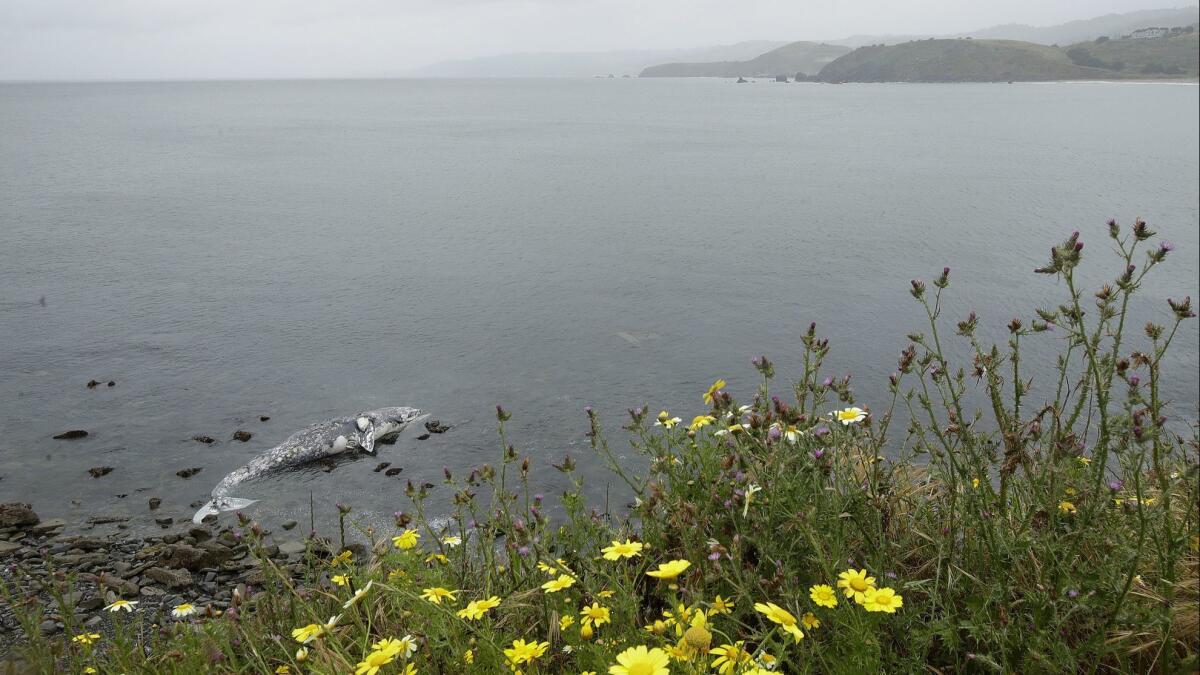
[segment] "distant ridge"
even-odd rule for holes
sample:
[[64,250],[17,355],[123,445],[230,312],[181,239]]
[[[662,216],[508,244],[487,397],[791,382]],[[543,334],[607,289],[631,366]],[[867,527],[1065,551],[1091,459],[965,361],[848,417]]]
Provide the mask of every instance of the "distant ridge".
[[1022,24],[1005,24],[965,33],[947,34],[879,35],[856,35],[828,42],[832,44],[854,47],[879,44],[892,44],[932,38],[970,37],[980,39],[998,39],[1017,40],[1048,45],[1058,44],[1063,45],[1096,39],[1102,36],[1119,37],[1140,28],[1151,26],[1184,26],[1200,21],[1200,6],[1193,5],[1179,8],[1147,10],[1105,15],[1088,19],[1077,20],[1050,26],[1038,27]]
[[470,59],[439,62],[411,71],[405,75],[416,77],[483,78],[530,77],[579,77],[636,75],[648,66],[667,61],[737,61],[750,59],[788,43],[780,41],[756,40],[727,45],[684,49],[656,50],[634,50],[599,52],[560,52],[516,53]]
[[693,77],[786,76],[791,77],[799,73],[806,76],[815,75],[827,64],[850,51],[849,47],[812,42],[803,41],[790,43],[746,61],[733,61],[686,63],[667,63],[647,68],[640,72],[640,77]]

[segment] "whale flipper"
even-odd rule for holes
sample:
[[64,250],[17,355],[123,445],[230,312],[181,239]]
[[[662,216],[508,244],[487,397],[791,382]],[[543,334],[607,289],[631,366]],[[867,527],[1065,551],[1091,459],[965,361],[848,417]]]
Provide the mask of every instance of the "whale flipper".
[[215,515],[221,512],[239,510],[247,507],[257,502],[257,500],[229,497],[223,497],[211,500],[199,509],[193,517],[192,521],[196,524],[201,524],[204,519],[210,515]]

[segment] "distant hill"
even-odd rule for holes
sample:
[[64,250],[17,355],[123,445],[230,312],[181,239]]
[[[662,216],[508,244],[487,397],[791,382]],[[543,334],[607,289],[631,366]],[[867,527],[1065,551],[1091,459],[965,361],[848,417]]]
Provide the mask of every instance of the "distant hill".
[[1183,76],[1200,74],[1200,35],[1195,27],[1189,27],[1192,32],[1177,35],[1142,39],[1104,39],[1080,43],[1066,48],[1065,53],[1075,64],[1099,68],[1130,76]]
[[722,77],[794,75],[800,73],[815,75],[827,64],[850,51],[848,47],[801,41],[784,45],[748,60],[688,63],[668,63],[652,66],[641,71],[640,77]]
[[1135,30],[1149,26],[1186,26],[1200,21],[1200,6],[1191,6],[1185,8],[1135,11],[1128,13],[1106,15],[1090,19],[1074,21],[1054,26],[1041,27],[1013,24],[994,27],[968,34],[975,38],[1020,40],[1037,43],[1066,45],[1106,36],[1112,38],[1128,34]]
[[933,37],[937,38],[970,37],[977,39],[999,39],[1024,41],[1048,45],[1066,45],[1094,39],[1104,36],[1119,37],[1148,26],[1185,26],[1200,21],[1200,6],[1195,5],[1181,8],[1146,10],[1117,14],[1112,14],[1050,26],[1038,27],[1021,24],[1007,24],[964,33],[935,35],[931,34],[909,35],[856,35],[841,39],[828,41],[834,44],[853,47],[882,44],[896,44]]
[[600,75],[636,75],[648,66],[669,61],[737,61],[751,59],[788,43],[778,41],[756,40],[727,45],[684,49],[611,51],[607,52],[517,53],[463,60],[440,62],[411,71],[405,75],[416,77],[483,78],[528,77],[590,77]]
[[841,57],[822,69],[817,79],[828,82],[980,82],[1017,80],[1026,81],[1109,78],[1113,75],[1111,71],[1076,64],[1059,48],[1025,42],[1005,40],[929,39],[900,44],[863,47]]

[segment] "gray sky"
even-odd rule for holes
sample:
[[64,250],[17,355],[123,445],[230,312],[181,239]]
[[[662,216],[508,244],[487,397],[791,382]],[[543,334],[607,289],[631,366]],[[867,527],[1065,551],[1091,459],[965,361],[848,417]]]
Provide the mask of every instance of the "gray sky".
[[834,39],[861,33],[953,33],[1009,22],[1046,25],[1111,13],[1173,6],[1171,0],[695,0],[0,0],[0,79],[156,79],[371,76],[394,74],[435,61],[521,51],[585,51],[706,46],[755,39]]

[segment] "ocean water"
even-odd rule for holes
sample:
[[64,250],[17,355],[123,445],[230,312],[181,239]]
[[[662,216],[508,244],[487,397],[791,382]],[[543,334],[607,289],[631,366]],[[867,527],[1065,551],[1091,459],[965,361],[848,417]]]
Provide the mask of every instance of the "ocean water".
[[[1070,230],[1081,230],[1091,283],[1118,274],[1104,222],[1143,217],[1178,249],[1148,280],[1136,322],[1166,317],[1165,297],[1198,296],[1198,87],[1184,84],[830,85],[621,79],[498,81],[335,81],[0,85],[0,501],[28,500],[43,517],[127,514],[135,527],[152,526],[151,515],[188,517],[222,475],[311,422],[389,404],[421,407],[453,429],[421,442],[412,431],[378,456],[272,477],[236,493],[261,500],[252,513],[268,521],[286,518],[329,520],[338,499],[372,522],[409,507],[404,481],[433,482],[437,508],[443,466],[459,473],[499,457],[494,405],[513,411],[508,439],[534,459],[533,486],[552,498],[566,483],[548,464],[569,453],[579,462],[598,504],[620,492],[587,447],[585,405],[597,408],[624,463],[639,464],[619,429],[628,407],[643,404],[688,418],[701,411],[700,393],[718,376],[747,398],[758,381],[749,359],[765,353],[777,363],[781,386],[798,371],[800,334],[812,320],[832,340],[829,374],[851,374],[860,405],[883,407],[886,378],[922,313],[906,292],[909,280],[953,268],[947,318],[979,312],[985,333],[1002,340],[1008,319],[1054,303],[1065,290],[1031,271]],[[1198,397],[1196,322],[1179,334],[1167,391],[1181,420],[1195,417]],[[1062,337],[1028,339],[1029,359],[1044,357]],[[50,436],[76,427],[90,432],[86,440],[58,441]],[[404,469],[396,478],[372,471],[380,460]],[[239,428],[254,433],[248,444],[229,440]],[[174,473],[190,466],[204,470],[186,481]],[[145,506],[151,495],[165,500],[154,515]],[[104,478],[88,477],[94,466],[114,467]],[[210,447],[189,440],[197,434],[219,439]],[[84,387],[93,378],[116,386]]]

